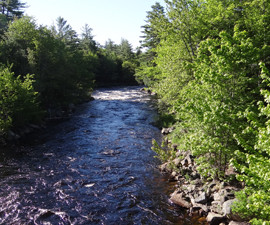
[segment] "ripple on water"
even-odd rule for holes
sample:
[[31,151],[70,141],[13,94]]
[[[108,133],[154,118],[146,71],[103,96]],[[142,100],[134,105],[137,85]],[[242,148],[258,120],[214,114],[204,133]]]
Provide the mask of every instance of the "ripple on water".
[[140,91],[139,87],[100,89],[93,93],[95,100],[78,107],[77,113],[69,120],[51,127],[47,132],[40,136],[39,141],[27,144],[23,149],[23,154],[10,156],[5,155],[0,163],[0,224],[151,224],[201,224],[185,218],[183,213],[173,206],[169,204],[168,199],[169,194],[167,181],[156,168],[157,162],[151,149],[151,138],[160,139],[160,131],[151,125],[156,115],[151,103],[150,96]]

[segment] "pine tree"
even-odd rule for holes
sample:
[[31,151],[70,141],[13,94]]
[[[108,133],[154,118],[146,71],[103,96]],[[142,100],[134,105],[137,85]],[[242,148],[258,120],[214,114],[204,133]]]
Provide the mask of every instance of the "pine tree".
[[25,8],[26,4],[25,3],[21,3],[19,0],[2,0],[0,3],[1,14],[5,15],[8,20],[12,20],[16,17],[18,18],[22,17],[23,13],[22,9]]

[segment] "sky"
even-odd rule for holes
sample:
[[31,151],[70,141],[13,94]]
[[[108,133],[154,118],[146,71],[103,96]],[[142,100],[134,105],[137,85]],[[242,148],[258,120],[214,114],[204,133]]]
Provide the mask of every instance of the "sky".
[[110,39],[117,44],[120,44],[122,38],[127,39],[132,45],[134,49],[140,45],[139,42],[142,30],[141,26],[145,25],[145,22],[147,11],[151,11],[151,6],[158,2],[165,6],[164,0],[21,0],[21,2],[25,2],[28,7],[24,10],[26,15],[34,17],[38,25],[45,25],[49,27],[55,23],[56,18],[60,16],[64,18],[78,34],[80,34],[83,26],[87,24],[93,29],[92,33],[94,36],[94,40],[98,42],[99,44],[104,45],[106,41]]

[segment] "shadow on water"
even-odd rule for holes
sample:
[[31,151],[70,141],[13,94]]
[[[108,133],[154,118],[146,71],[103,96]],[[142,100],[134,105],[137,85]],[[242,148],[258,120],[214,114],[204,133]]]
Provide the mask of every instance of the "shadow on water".
[[141,92],[139,87],[122,88],[100,89],[94,93],[95,100],[78,107],[77,111],[71,119],[53,126],[45,134],[39,135],[38,141],[33,141],[17,149],[8,149],[1,155],[0,164],[0,224],[179,224],[183,225],[194,224],[204,224],[197,219],[193,220],[185,215],[180,209],[170,204],[168,200],[173,184],[169,185],[166,177],[159,173],[157,169],[158,161],[154,158],[154,154],[151,150],[151,138],[161,140],[160,131],[152,125],[156,113],[150,98],[147,94]]

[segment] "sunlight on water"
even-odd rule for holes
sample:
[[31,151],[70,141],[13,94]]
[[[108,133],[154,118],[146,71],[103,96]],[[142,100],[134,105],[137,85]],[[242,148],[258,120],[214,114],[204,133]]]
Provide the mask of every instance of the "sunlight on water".
[[53,126],[43,133],[35,136],[36,141],[25,144],[19,148],[9,149],[9,154],[4,154],[0,162],[0,224],[126,224],[194,224],[185,219],[180,209],[170,204],[168,200],[169,196],[167,179],[156,170],[158,162],[154,157],[151,147],[152,138],[161,139],[160,132],[156,127],[152,126],[156,113],[152,105],[151,98],[138,87],[101,89],[93,93],[95,100],[78,107],[77,112],[70,120]]

